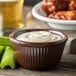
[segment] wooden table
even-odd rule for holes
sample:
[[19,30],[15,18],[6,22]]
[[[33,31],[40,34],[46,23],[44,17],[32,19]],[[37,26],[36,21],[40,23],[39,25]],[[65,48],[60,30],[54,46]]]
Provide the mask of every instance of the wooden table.
[[[66,44],[63,55],[59,64],[57,68],[44,71],[34,71],[25,69],[21,67],[21,68],[13,70],[9,69],[0,70],[0,76],[76,76],[76,55],[73,54],[69,54],[69,46],[72,39],[76,38],[75,35],[76,35],[76,31],[62,31],[66,33],[67,33],[67,34],[69,38]],[[44,28],[48,28],[46,29],[50,28],[47,24],[47,23],[40,21],[36,19],[32,16],[31,17],[31,13],[29,13],[30,14],[26,16],[27,13],[30,12],[31,12],[32,7],[31,9],[31,7],[26,7],[28,6],[24,7],[23,11],[24,11],[25,24],[25,28],[27,29],[40,28],[38,29]]]

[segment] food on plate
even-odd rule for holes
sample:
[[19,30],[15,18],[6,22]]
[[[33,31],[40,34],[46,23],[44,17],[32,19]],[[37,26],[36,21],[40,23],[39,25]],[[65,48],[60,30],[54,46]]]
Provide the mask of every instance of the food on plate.
[[55,19],[68,20],[76,20],[76,0],[43,0],[43,2],[41,6],[42,9],[46,12],[48,17],[51,18]]
[[51,18],[56,19],[69,20],[76,20],[76,11],[58,11],[60,12],[56,12],[49,14],[49,16],[47,17]]
[[45,12],[49,14],[50,13],[54,12],[55,11],[67,10],[68,8],[69,0],[43,0],[43,2],[41,6],[41,7]]
[[69,9],[72,10],[76,10],[76,0],[70,0]]
[[52,33],[54,32],[42,31],[32,31],[34,32],[29,32],[21,34],[19,36],[18,35],[16,39],[21,41],[32,42],[52,42],[57,41],[62,39],[62,36],[61,36],[57,34]]
[[8,66],[12,69],[15,69],[15,62],[13,50],[12,48],[7,46],[4,53],[2,57],[2,58],[0,66],[2,70],[3,69]]

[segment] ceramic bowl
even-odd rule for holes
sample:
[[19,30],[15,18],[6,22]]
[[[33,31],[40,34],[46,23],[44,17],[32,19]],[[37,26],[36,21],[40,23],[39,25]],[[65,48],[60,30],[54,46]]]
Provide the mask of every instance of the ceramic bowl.
[[[60,61],[64,48],[66,42],[68,38],[67,35],[62,32],[48,29],[29,29],[25,30],[22,30],[14,32],[12,34],[11,33],[9,37],[13,48],[14,49],[15,57],[18,63],[25,68],[30,69],[39,70],[51,68],[57,66]],[[17,36],[23,33],[29,32],[31,31],[47,31],[51,32],[55,34],[57,34],[63,37],[62,38],[62,39],[57,41],[51,42],[32,42],[20,41],[16,39]]]
[[46,13],[45,13],[41,7],[42,2],[40,2],[34,6],[32,10],[32,15],[36,18],[43,21],[47,22],[49,25],[51,27],[55,29],[64,30],[76,30],[76,20],[60,20],[56,19],[48,18]]

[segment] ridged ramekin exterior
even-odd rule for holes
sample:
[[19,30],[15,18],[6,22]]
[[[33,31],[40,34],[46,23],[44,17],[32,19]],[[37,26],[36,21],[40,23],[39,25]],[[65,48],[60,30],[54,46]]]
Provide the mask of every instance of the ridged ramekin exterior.
[[57,44],[59,45],[48,46],[50,47],[47,46],[43,47],[32,47],[34,46],[30,47],[28,45],[28,47],[21,45],[15,44],[17,43],[12,43],[14,50],[15,55],[17,62],[25,68],[32,69],[43,69],[57,66],[57,65],[59,62],[64,48],[65,42],[61,43]]
[[46,44],[45,42],[44,44],[40,43],[39,42],[36,46],[36,43],[22,43],[18,41],[17,43],[16,40],[11,37],[14,35],[13,33],[12,36],[10,34],[10,38],[13,49],[14,49],[15,57],[18,63],[25,68],[30,69],[32,69],[37,70],[35,69],[39,70],[42,69],[46,69],[57,66],[57,65],[59,62],[61,58],[64,48],[65,44],[67,40],[67,36],[66,35],[65,39],[62,40],[57,42]]

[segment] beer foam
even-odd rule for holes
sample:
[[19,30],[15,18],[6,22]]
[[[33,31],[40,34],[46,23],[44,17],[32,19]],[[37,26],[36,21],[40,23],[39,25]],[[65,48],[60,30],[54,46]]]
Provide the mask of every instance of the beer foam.
[[0,2],[13,2],[18,1],[20,0],[0,0]]

